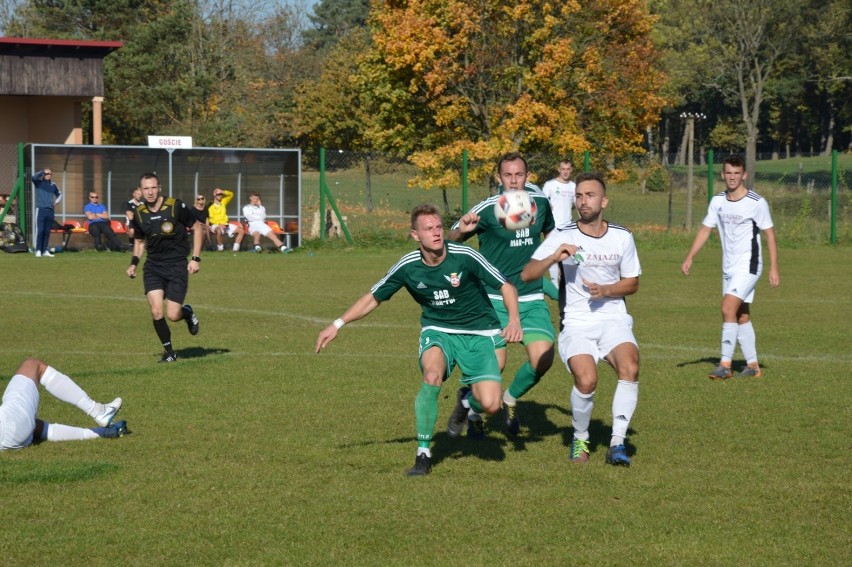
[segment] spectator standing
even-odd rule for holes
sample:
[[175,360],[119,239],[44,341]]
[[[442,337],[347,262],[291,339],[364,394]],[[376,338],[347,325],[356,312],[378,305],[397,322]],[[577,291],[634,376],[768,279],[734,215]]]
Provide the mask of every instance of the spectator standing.
[[49,239],[55,216],[53,207],[61,201],[62,195],[57,186],[52,180],[52,171],[49,167],[33,175],[32,181],[36,189],[36,236],[35,253],[36,257],[54,257],[49,248]]

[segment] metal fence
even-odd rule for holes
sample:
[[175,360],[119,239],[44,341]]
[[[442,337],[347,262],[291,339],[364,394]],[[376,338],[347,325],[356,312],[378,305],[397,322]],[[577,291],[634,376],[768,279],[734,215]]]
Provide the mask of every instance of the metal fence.
[[[414,181],[420,172],[407,161],[375,154],[329,149],[325,154],[325,181],[354,235],[375,230],[376,225],[389,226],[404,231],[407,223],[404,212],[423,202],[430,202],[444,209],[448,222],[462,214],[462,163],[457,167],[458,185],[447,190],[417,187]],[[611,197],[607,217],[631,227],[647,227],[653,230],[695,229],[705,214],[709,196],[724,190],[721,174],[723,160],[730,154],[714,151],[712,168],[707,159],[694,158],[691,184],[689,166],[664,165],[644,154],[603,166]],[[832,157],[823,155],[801,156],[778,160],[772,155],[759,155],[754,173],[749,171],[754,189],[768,199],[778,231],[793,239],[827,240],[831,232],[832,214],[836,215],[837,228],[842,240],[849,241],[852,229],[848,203],[852,186],[852,154],[840,154],[836,173],[832,169]],[[496,191],[494,163],[470,162],[468,170],[479,174],[467,179],[469,208]],[[533,181],[539,185],[556,176],[558,163],[563,156],[534,154],[526,156]],[[307,168],[303,173],[304,200],[306,212],[316,211],[319,203],[319,171]],[[571,156],[575,175],[584,170],[584,156]],[[837,211],[831,209],[833,175],[837,176]],[[592,167],[600,164],[591,156]],[[687,191],[692,185],[692,200]]]
[[297,149],[278,150],[256,149],[200,148],[170,150],[133,146],[93,146],[32,144],[26,153],[27,209],[35,226],[33,202],[35,189],[29,181],[33,172],[48,167],[52,168],[54,181],[63,193],[63,198],[56,208],[56,220],[61,224],[70,219],[85,221],[84,209],[89,191],[99,192],[112,218],[123,220],[125,207],[143,172],[155,172],[160,179],[164,195],[177,197],[192,206],[196,194],[211,195],[214,187],[231,190],[236,194],[228,206],[229,218],[236,220],[242,218],[242,206],[246,204],[250,193],[259,191],[270,220],[275,220],[288,232],[294,234],[293,245],[299,245],[301,230],[301,152]]

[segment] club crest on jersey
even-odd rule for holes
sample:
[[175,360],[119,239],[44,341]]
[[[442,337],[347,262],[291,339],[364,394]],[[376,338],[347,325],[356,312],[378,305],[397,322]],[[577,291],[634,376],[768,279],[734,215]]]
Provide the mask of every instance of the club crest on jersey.
[[453,287],[458,287],[461,282],[461,277],[462,273],[452,273],[448,276],[446,275],[444,276]]
[[170,234],[174,231],[174,227],[173,223],[169,221],[166,221],[162,223],[161,228],[161,232],[165,234]]

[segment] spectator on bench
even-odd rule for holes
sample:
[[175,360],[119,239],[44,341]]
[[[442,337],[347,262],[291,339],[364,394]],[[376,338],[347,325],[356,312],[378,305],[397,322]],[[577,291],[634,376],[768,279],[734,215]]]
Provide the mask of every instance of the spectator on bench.
[[282,253],[290,251],[286,245],[282,243],[270,226],[266,222],[266,208],[262,205],[259,193],[253,191],[249,198],[249,203],[243,207],[243,215],[248,223],[248,232],[252,235],[254,242],[254,252],[261,252],[260,239],[262,235],[269,238]]
[[229,238],[235,238],[233,246],[233,252],[238,252],[245,232],[241,225],[234,224],[230,224],[228,218],[226,208],[234,195],[232,191],[219,188],[215,188],[213,192],[213,201],[208,207],[211,232],[216,235],[217,247],[218,252],[224,251],[224,244],[223,240],[226,233]]
[[205,225],[204,249],[209,250],[216,250],[212,245],[211,230],[209,220],[209,211],[206,205],[206,200],[205,195],[197,194],[195,198],[194,206],[190,209],[198,222]]
[[94,239],[96,249],[102,252],[105,248],[102,242],[102,236],[106,236],[111,251],[125,251],[125,249],[121,244],[111,227],[109,214],[105,206],[99,203],[99,193],[91,191],[88,196],[90,202],[84,206],[84,212],[88,221],[88,230]]

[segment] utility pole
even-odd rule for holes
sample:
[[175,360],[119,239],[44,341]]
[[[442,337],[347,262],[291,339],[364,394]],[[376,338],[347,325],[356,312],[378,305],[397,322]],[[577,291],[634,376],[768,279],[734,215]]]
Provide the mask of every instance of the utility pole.
[[691,231],[692,225],[692,213],[694,185],[694,141],[695,121],[704,119],[705,115],[698,113],[685,112],[679,116],[686,121],[687,151],[687,206],[685,224],[687,229]]

